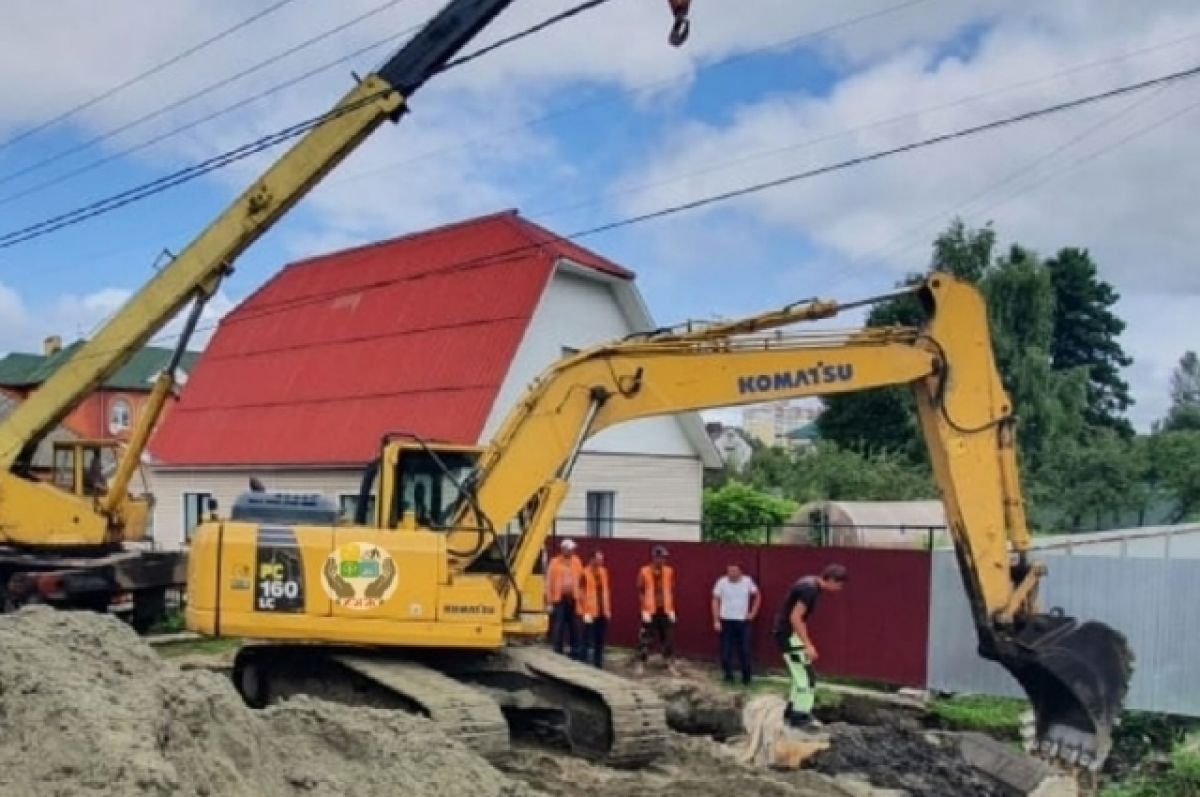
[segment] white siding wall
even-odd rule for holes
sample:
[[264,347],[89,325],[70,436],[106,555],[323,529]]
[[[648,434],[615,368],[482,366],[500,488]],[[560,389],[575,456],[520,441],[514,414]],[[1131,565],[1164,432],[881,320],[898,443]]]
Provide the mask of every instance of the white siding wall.
[[[549,365],[561,357],[564,348],[581,349],[627,335],[636,330],[622,312],[611,287],[605,282],[559,271],[552,278],[535,313],[485,426],[483,439],[487,440],[503,420],[509,409],[521,396],[531,381]],[[696,457],[698,453],[683,432],[678,420],[672,416],[634,421],[606,430],[590,440],[584,450]]]
[[275,470],[225,470],[155,470],[150,477],[156,501],[153,523],[155,541],[160,547],[172,549],[181,547],[184,541],[183,524],[184,513],[183,500],[185,493],[210,493],[218,502],[221,515],[227,515],[237,497],[247,490],[250,476],[254,475],[262,481],[269,490],[286,492],[322,493],[336,503],[341,494],[357,494],[361,475],[357,471]]
[[[561,536],[586,536],[586,493],[593,490],[615,492],[614,513],[614,536],[621,538],[656,539],[695,541],[700,539],[700,517],[702,478],[702,465],[697,458],[598,453],[583,453],[571,477],[571,488],[560,514],[557,530]],[[685,522],[660,523],[650,522],[626,522],[622,519],[638,521],[668,520]]]

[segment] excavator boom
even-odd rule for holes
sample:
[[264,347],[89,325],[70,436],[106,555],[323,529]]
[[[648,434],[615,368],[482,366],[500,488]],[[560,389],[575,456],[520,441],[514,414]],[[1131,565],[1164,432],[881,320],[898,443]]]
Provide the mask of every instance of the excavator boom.
[[[794,323],[837,315],[842,309],[836,303],[816,301],[689,333],[662,332],[598,347],[558,362],[539,379],[505,421],[481,458],[474,500],[449,536],[451,549],[470,550],[468,539],[482,523],[472,513],[482,506],[489,527],[506,527],[533,494],[561,497],[581,440],[618,423],[667,413],[864,390],[891,385],[910,385],[916,397],[920,423],[947,514],[983,655],[1004,665],[1025,688],[1035,707],[1038,735],[1046,752],[1080,765],[1097,766],[1111,749],[1111,730],[1128,686],[1132,657],[1122,636],[1106,626],[1039,612],[1036,587],[1045,569],[1028,558],[1030,545],[1017,463],[1014,410],[995,366],[983,297],[974,287],[945,274],[934,274],[917,291],[929,315],[922,329],[865,329],[852,334],[761,335]],[[535,524],[510,554],[514,584],[527,580],[550,524]],[[538,511],[551,518],[558,505],[550,500]]]
[[[433,444],[410,435],[388,435],[378,462],[365,475],[359,506],[375,496],[374,524],[322,529],[297,518],[290,549],[302,552],[290,567],[296,587],[263,585],[264,594],[305,592],[304,582],[320,583],[336,605],[330,612],[318,598],[284,617],[254,610],[247,598],[225,587],[234,572],[268,556],[251,515],[198,530],[193,551],[188,627],[206,633],[229,632],[262,638],[377,645],[386,651],[453,647],[492,651],[509,639],[535,637],[546,630],[538,563],[569,484],[572,467],[588,437],[622,422],[672,413],[907,384],[914,392],[923,433],[946,511],[978,637],[979,654],[1005,665],[1026,691],[1033,705],[1041,749],[1076,766],[1099,767],[1111,747],[1111,730],[1129,684],[1132,656],[1122,635],[1107,626],[1040,610],[1037,592],[1045,568],[1031,558],[1016,455],[1014,410],[995,366],[983,297],[975,287],[945,274],[933,274],[916,291],[928,313],[922,327],[800,333],[784,330],[795,323],[831,317],[850,306],[817,300],[729,323],[636,335],[563,358],[537,378],[482,452]],[[393,562],[385,572],[371,563],[360,587],[338,575],[364,544],[373,560]],[[395,581],[407,590],[393,605],[377,600]]]

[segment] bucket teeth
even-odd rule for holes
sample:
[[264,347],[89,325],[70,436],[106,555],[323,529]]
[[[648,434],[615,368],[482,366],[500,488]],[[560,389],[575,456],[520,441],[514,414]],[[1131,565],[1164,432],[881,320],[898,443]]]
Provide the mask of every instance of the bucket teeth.
[[1039,755],[1076,768],[1095,770],[1101,767],[1112,747],[1112,729],[1118,720],[1132,674],[1133,656],[1123,635],[1106,625],[1096,622],[1081,623],[1065,615],[1049,614],[1030,617],[1015,634],[997,635],[990,657],[1002,664],[1020,683],[1029,697],[1034,713],[1032,748]]

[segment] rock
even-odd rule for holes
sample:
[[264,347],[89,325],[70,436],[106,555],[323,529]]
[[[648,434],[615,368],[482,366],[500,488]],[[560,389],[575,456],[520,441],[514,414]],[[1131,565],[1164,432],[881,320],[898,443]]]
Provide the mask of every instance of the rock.
[[1010,746],[982,733],[965,733],[958,736],[959,748],[966,762],[1005,787],[1011,794],[1023,797],[1036,794],[1040,797],[1075,797],[1078,793],[1078,787],[1073,778],[1067,777],[1044,761],[1037,760],[1016,750]]

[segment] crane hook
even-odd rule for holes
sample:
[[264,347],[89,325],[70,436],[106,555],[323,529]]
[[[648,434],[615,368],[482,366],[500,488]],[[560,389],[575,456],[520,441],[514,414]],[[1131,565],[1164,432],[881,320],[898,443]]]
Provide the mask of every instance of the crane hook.
[[691,3],[691,0],[667,0],[674,17],[674,21],[669,38],[670,44],[677,47],[683,44],[687,39],[690,32],[690,21],[688,16]]

